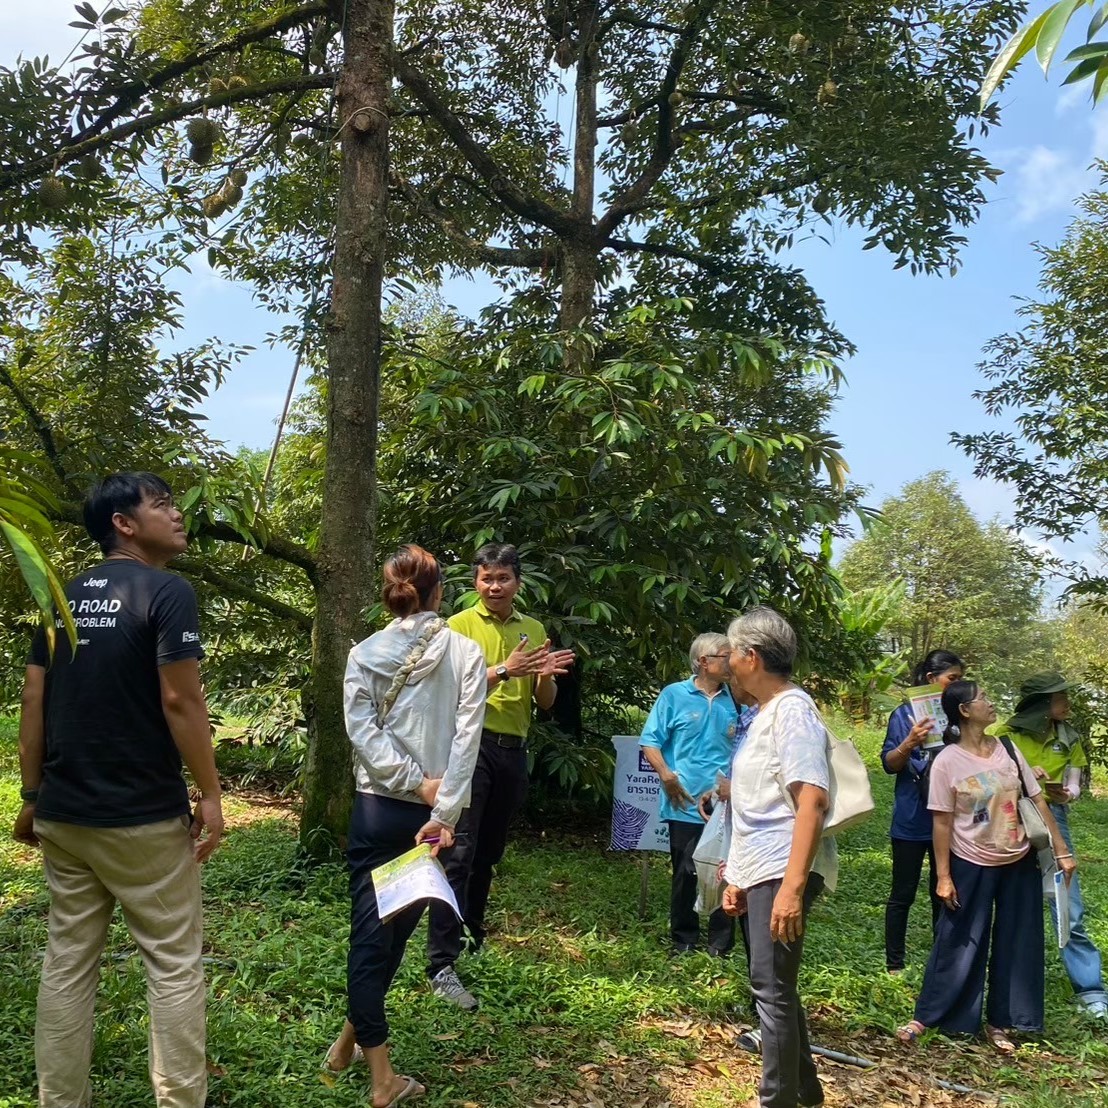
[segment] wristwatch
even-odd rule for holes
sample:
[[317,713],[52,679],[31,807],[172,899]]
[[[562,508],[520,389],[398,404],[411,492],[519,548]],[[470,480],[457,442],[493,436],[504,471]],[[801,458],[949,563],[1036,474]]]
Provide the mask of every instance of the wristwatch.
[[38,798],[39,790],[35,789],[21,788],[20,793],[21,800],[26,803],[36,803]]
[[499,681],[503,682],[509,679],[509,673],[508,668],[502,664],[497,666],[494,671]]

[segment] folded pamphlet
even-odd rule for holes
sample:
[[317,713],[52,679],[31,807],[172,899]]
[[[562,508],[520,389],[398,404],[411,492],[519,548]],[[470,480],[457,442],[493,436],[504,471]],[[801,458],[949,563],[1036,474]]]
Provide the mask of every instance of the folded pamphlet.
[[1064,874],[1056,868],[1053,874],[1054,893],[1056,904],[1057,941],[1060,949],[1066,946],[1070,937],[1069,887],[1065,880]]
[[431,846],[423,843],[402,855],[372,870],[371,874],[376,894],[380,919],[385,922],[408,906],[430,898],[439,899],[449,904],[460,919],[461,915],[455,895],[438,860],[431,853]]
[[941,744],[941,737],[947,725],[947,720],[941,705],[942,687],[935,684],[909,688],[906,693],[915,723],[930,722],[931,726],[930,738],[923,748],[928,749]]

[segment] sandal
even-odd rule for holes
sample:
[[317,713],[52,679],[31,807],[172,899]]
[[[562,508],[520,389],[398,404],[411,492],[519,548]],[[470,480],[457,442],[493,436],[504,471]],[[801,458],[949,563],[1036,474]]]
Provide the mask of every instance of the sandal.
[[406,1085],[388,1102],[385,1108],[392,1108],[402,1102],[419,1098],[426,1096],[426,1088],[412,1077],[404,1075],[398,1075],[399,1079],[405,1081]]
[[927,1027],[918,1021],[913,1019],[908,1023],[897,1029],[896,1034],[897,1039],[902,1043],[909,1045],[915,1043],[920,1036],[927,1030]]
[[328,1049],[319,1069],[326,1075],[337,1076],[362,1057],[362,1050],[355,1044],[349,1061],[342,1065],[337,1065],[332,1062],[332,1056],[339,1043],[337,1039]]
[[985,1037],[1000,1054],[1011,1055],[1016,1052],[1017,1047],[1004,1030],[986,1024],[985,1031]]

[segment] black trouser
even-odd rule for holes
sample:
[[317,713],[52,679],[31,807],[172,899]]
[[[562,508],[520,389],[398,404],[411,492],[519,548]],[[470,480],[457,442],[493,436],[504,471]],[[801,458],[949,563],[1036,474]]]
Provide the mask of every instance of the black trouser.
[[891,842],[892,858],[892,883],[885,914],[885,943],[886,965],[889,970],[903,969],[905,964],[905,946],[909,912],[917,894],[924,856],[929,860],[929,885],[932,913],[932,932],[934,932],[943,904],[936,894],[937,876],[932,841],[913,841],[893,838]]
[[[694,907],[697,893],[697,878],[693,855],[705,825],[686,821],[668,820],[672,873],[670,911],[671,940],[675,946],[697,946],[700,936],[700,922]],[[720,953],[728,953],[734,946],[735,920],[719,908],[712,912],[708,921],[708,946]]]
[[380,921],[376,895],[371,876],[372,869],[414,848],[416,833],[430,817],[430,808],[422,804],[355,792],[347,852],[352,903],[348,972],[348,1018],[354,1027],[357,1045],[368,1048],[382,1045],[388,1040],[388,1025],[385,1013],[385,996],[400,965],[407,940],[418,923],[427,901],[415,903],[385,922]]
[[[470,805],[463,814],[456,829],[456,841],[452,849],[442,854],[445,871],[457,898],[465,926],[475,947],[482,945],[486,934],[484,920],[494,867],[503,857],[511,821],[524,802],[528,785],[527,757],[525,749],[500,747],[494,739],[483,735],[472,780]],[[461,951],[462,925],[449,907],[437,901],[430,906],[428,939],[429,974],[432,978],[445,967],[453,965]]]
[[[916,1021],[949,1033],[979,1033],[984,1006],[988,1024],[1004,1029],[1042,1030],[1044,1014],[1044,933],[1042,879],[1035,852],[1030,850],[1021,860],[1001,866],[979,866],[950,853],[950,870],[960,906],[952,911],[944,906],[935,932],[935,940],[915,1009]],[[986,976],[988,980],[988,998],[985,1004]]]
[[[799,998],[798,980],[805,935],[790,943],[772,940],[770,926],[773,902],[783,883],[779,878],[756,885],[747,891],[747,912],[750,953],[750,980],[761,1031],[763,1068],[760,1089],[761,1108],[794,1108],[798,1105],[817,1105],[823,1102],[823,1092],[811,1054],[805,1012]],[[803,898],[803,916],[806,923],[810,905],[823,889],[823,877],[814,873],[809,875]]]

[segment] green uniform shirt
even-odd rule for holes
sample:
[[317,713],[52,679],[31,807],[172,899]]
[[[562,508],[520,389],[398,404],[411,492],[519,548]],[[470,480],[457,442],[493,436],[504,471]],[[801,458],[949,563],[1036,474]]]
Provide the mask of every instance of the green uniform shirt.
[[[450,617],[447,622],[451,629],[475,641],[482,649],[486,665],[492,667],[502,664],[519,645],[522,637],[527,636],[529,649],[541,646],[547,639],[545,629],[538,621],[515,610],[503,621],[489,611],[481,599],[476,605]],[[488,696],[484,724],[486,729],[525,738],[529,729],[535,680],[534,674],[498,682]]]
[[1020,751],[1031,767],[1041,767],[1047,775],[1046,781],[1062,784],[1066,767],[1084,768],[1088,764],[1082,741],[1076,741],[1070,748],[1057,740],[1052,726],[1044,736],[1011,729],[1006,724],[990,729],[997,736],[1006,735]]

